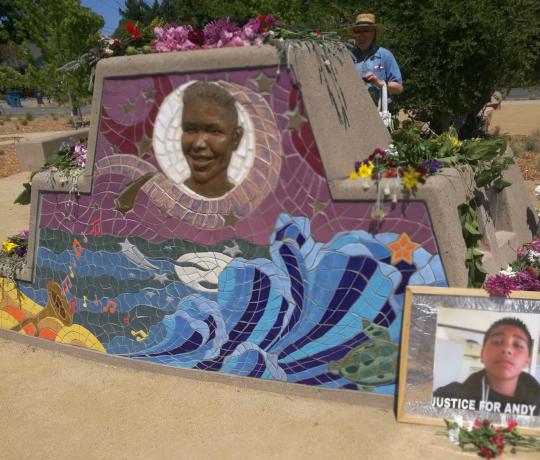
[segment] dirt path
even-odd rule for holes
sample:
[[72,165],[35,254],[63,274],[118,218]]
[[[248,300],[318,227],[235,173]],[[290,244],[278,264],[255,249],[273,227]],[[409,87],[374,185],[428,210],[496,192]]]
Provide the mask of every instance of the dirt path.
[[510,133],[513,135],[529,135],[535,131],[540,130],[540,100],[532,100],[530,101],[503,101],[501,110],[495,111],[493,114],[492,125],[494,128],[499,127],[501,134]]

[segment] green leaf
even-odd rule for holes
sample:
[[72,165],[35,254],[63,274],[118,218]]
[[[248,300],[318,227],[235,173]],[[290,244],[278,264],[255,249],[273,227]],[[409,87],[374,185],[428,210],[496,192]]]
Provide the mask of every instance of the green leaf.
[[478,173],[475,176],[475,182],[477,187],[482,187],[488,184],[492,181],[492,175],[491,171],[487,170],[485,170]]
[[468,221],[464,223],[463,228],[471,235],[481,235],[481,233],[478,228],[478,226]]
[[17,204],[26,205],[30,204],[31,200],[31,184],[29,183],[23,183],[24,190],[23,190],[15,200],[14,203]]
[[500,192],[505,188],[511,185],[511,182],[505,180],[501,178],[498,178],[498,179],[494,181],[494,186],[498,193],[499,192]]

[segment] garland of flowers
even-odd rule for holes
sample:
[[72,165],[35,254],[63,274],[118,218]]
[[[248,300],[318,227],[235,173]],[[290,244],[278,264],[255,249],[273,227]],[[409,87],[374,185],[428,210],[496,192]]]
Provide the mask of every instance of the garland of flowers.
[[517,251],[517,259],[498,274],[488,275],[484,287],[487,291],[494,295],[506,296],[512,292],[517,290],[536,291],[540,291],[540,240],[535,240],[520,247]]
[[488,420],[481,421],[476,420],[472,423],[468,423],[461,418],[457,418],[452,421],[444,419],[447,429],[447,435],[453,443],[460,446],[464,451],[475,452],[481,457],[489,459],[501,455],[507,445],[511,446],[510,452],[515,454],[518,450],[525,451],[540,451],[540,439],[531,436],[525,437],[519,432],[516,420],[510,420],[506,427],[496,427]]

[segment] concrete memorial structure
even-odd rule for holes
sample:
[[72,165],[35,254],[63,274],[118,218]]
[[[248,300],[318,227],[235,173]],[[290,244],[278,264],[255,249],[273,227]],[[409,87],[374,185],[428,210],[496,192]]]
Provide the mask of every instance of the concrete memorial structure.
[[[386,395],[394,395],[404,289],[409,284],[440,286],[466,284],[465,251],[456,206],[465,201],[466,187],[462,176],[450,171],[429,180],[416,196],[385,204],[388,210],[384,219],[374,219],[375,193],[345,179],[356,161],[366,159],[376,147],[386,148],[391,140],[346,51],[297,45],[232,48],[105,59],[98,64],[89,137],[89,159],[75,195],[42,175],[35,176],[32,189],[32,225],[27,263],[16,284],[3,279],[1,288],[0,327],[109,354],[176,367],[329,388],[366,391]],[[526,224],[528,211],[518,171],[513,185],[496,198],[496,209],[482,211],[487,260],[494,267],[511,259],[511,249],[532,236]]]

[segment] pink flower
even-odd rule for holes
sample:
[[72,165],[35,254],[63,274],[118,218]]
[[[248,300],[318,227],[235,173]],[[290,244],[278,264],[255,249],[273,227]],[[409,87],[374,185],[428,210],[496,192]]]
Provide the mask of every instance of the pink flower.
[[228,18],[210,22],[204,27],[203,31],[205,35],[208,46],[216,45],[221,40],[223,44],[222,46],[236,35],[240,33],[240,29],[239,26]]
[[81,167],[84,167],[86,163],[86,154],[82,154],[82,155],[77,156],[75,162],[76,160],[77,165]]
[[520,247],[519,247],[517,251],[517,256],[519,257],[523,257],[527,255],[528,251],[528,247],[525,245]]
[[227,42],[225,46],[228,47],[248,46],[251,44],[250,41],[245,39],[238,35],[235,35]]
[[156,27],[154,30],[155,39],[152,43],[152,52],[162,52],[181,51],[195,49],[199,48],[199,46],[189,40],[189,35],[193,29],[190,25],[182,26],[176,26],[172,25],[165,28]]
[[537,252],[540,252],[540,240],[533,240],[530,244],[532,249]]
[[243,26],[242,31],[246,38],[251,39],[255,39],[259,33],[260,28],[261,24],[258,19],[251,19]]
[[86,151],[86,146],[84,145],[85,144],[79,143],[74,146],[74,152],[77,153],[81,153],[81,152],[85,153]]
[[29,230],[23,230],[19,233],[18,237],[23,240],[27,240],[29,235]]

